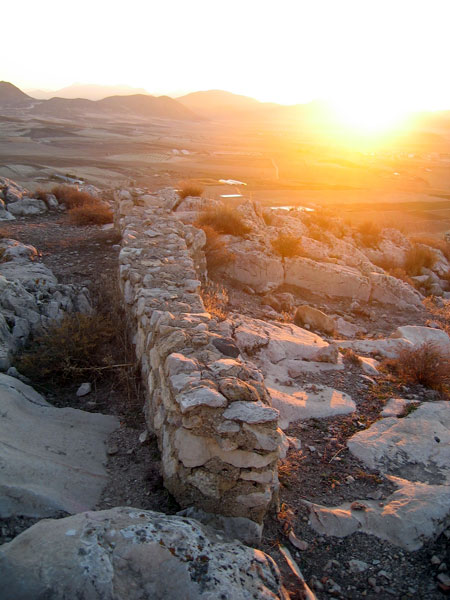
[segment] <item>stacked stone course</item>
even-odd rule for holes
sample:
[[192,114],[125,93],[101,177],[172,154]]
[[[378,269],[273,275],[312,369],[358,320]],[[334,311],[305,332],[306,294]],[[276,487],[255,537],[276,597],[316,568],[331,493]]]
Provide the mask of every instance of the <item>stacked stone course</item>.
[[278,487],[277,464],[282,434],[278,427],[278,411],[273,409],[261,372],[253,365],[241,357],[233,341],[222,337],[218,330],[217,321],[205,310],[199,291],[205,271],[204,246],[205,236],[203,231],[181,222],[171,210],[175,199],[170,194],[132,196],[126,189],[115,193],[116,222],[123,239],[120,255],[120,284],[129,319],[135,334],[134,342],[147,392],[145,411],[148,428],[157,435],[162,457],[162,466],[165,485],[183,507],[194,506],[205,511],[235,517],[246,517],[260,524],[276,497]]

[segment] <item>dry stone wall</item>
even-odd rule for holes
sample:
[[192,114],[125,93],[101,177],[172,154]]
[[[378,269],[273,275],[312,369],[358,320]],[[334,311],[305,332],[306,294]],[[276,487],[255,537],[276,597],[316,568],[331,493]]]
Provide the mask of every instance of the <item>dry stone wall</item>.
[[204,232],[179,220],[171,210],[174,200],[172,196],[131,195],[126,189],[115,193],[116,225],[122,233],[123,245],[120,254],[120,283],[131,324],[135,332],[135,346],[147,392],[145,411],[149,429],[157,435],[162,457],[164,483],[182,506],[195,506],[205,511],[236,517],[246,517],[260,524],[276,497],[278,488],[277,465],[282,434],[278,427],[278,411],[273,408],[261,372],[253,365],[242,358],[235,343],[219,333],[217,321],[205,310],[199,291],[204,270]]

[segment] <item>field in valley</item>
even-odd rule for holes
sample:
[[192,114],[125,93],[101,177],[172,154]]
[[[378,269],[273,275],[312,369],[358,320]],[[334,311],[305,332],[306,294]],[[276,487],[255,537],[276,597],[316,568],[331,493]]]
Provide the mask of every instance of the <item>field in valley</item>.
[[[24,185],[50,187],[59,176],[69,174],[102,187],[134,184],[154,190],[187,178],[201,182],[210,197],[239,194],[256,200],[267,206],[304,206],[316,209],[322,205],[354,223],[372,221],[414,232],[430,232],[439,235],[450,228],[450,127],[436,133],[398,138],[383,145],[370,144],[367,140],[351,143],[331,141],[311,131],[297,131],[293,128],[239,121],[144,119],[140,117],[80,114],[69,119],[36,114],[19,108],[1,110],[0,123],[0,175],[8,177]],[[245,185],[220,184],[219,179],[242,181]]]

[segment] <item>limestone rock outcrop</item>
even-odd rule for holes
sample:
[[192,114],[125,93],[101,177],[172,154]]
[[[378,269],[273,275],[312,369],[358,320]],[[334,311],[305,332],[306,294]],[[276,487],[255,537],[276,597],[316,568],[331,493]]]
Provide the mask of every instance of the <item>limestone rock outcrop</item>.
[[120,507],[98,512],[85,512],[65,519],[41,521],[21,534],[12,541],[0,547],[0,597],[24,600],[35,600],[39,598],[102,600],[140,600],[145,597],[157,600],[193,600],[223,598],[242,600],[257,598],[263,600],[288,599],[277,566],[267,554],[235,542],[227,542],[213,531],[186,517],[165,515],[151,511]]

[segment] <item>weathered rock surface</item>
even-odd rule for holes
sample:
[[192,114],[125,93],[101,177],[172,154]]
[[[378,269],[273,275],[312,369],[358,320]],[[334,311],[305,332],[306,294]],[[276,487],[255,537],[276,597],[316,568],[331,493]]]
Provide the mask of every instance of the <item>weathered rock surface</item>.
[[35,247],[10,239],[0,239],[0,370],[6,371],[11,366],[11,356],[25,344],[31,334],[39,333],[53,323],[60,320],[68,312],[75,311],[88,313],[91,309],[88,289],[79,286],[58,284],[57,280],[51,270],[37,260],[39,256]]
[[351,503],[347,502],[335,508],[330,508],[306,502],[310,510],[310,524],[317,533],[340,537],[345,537],[356,532],[363,532],[388,541],[407,550],[412,551],[420,549],[427,540],[434,539],[448,527],[450,520],[450,485],[430,485],[423,483],[416,483],[390,476],[390,480],[400,488],[387,498],[381,505],[378,501],[368,500],[359,500],[357,505],[365,507],[361,510],[354,510]]
[[331,297],[338,297],[349,298],[366,302],[369,299],[371,287],[369,279],[363,275],[356,269],[342,265],[336,265],[329,263],[319,263],[307,258],[299,258],[286,258],[285,269],[285,283],[291,285],[306,289],[317,294],[324,294]]
[[352,436],[347,443],[349,450],[370,468],[386,473],[396,474],[411,480],[435,484],[442,483],[450,483],[450,403],[445,401],[439,401],[431,403],[427,402],[406,417],[400,419],[389,417],[376,422],[371,427]]
[[119,424],[115,417],[89,413],[74,409],[53,407],[31,387],[8,375],[0,374],[0,445],[2,449],[0,457],[0,517],[17,516],[42,517],[51,516],[60,511],[74,513],[92,508],[97,502],[107,478],[105,467],[106,462],[105,439]]
[[24,197],[15,202],[8,205],[8,209],[11,214],[15,216],[28,216],[37,215],[45,213],[48,209],[46,203],[40,199]]
[[157,600],[212,600],[218,598],[238,600],[288,598],[281,584],[278,568],[271,558],[262,552],[237,543],[224,542],[222,537],[192,519],[179,516],[167,516],[155,512],[122,507],[104,511],[83,513],[65,519],[40,521],[0,549],[0,597],[24,600],[35,600],[39,598],[102,600],[141,600],[148,597]]
[[279,410],[280,414],[280,419],[279,424],[282,429],[286,429],[290,423],[311,418],[323,418],[355,412],[356,408],[355,402],[346,393],[339,391],[327,386],[315,386],[316,391],[299,390],[295,390],[291,388],[279,386],[279,389],[268,387],[271,395],[273,407]]
[[447,333],[442,330],[429,327],[417,326],[404,326],[396,329],[389,338],[375,339],[351,340],[340,340],[336,341],[336,345],[346,348],[352,348],[355,352],[365,354],[374,354],[389,358],[396,358],[402,350],[408,349],[412,350],[418,348],[426,342],[432,343],[437,349],[445,355],[450,355],[450,339]]

